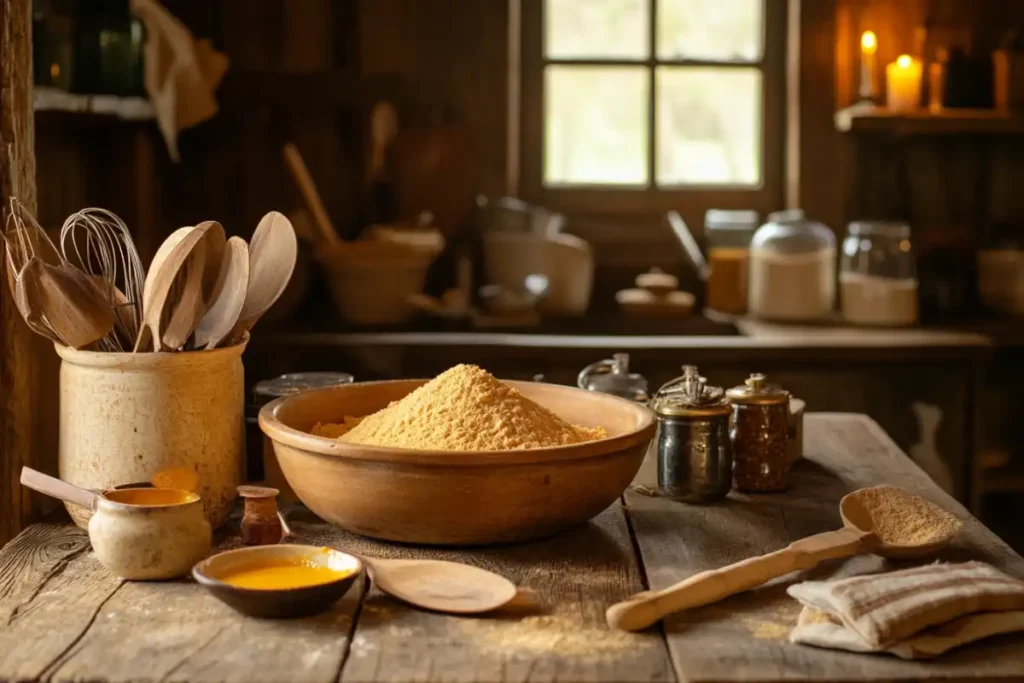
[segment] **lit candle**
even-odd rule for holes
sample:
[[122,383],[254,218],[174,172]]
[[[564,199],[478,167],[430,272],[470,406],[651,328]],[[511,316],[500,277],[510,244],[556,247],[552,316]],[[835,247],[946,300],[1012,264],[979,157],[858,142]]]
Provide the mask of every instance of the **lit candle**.
[[861,41],[861,79],[859,93],[862,100],[873,100],[875,95],[874,84],[874,78],[876,60],[875,56],[877,49],[877,41],[876,36],[873,31],[865,31],[862,36]]
[[886,70],[887,98],[887,105],[890,109],[900,111],[913,110],[919,108],[920,102],[922,74],[922,64],[908,55],[901,55],[896,61],[887,65]]

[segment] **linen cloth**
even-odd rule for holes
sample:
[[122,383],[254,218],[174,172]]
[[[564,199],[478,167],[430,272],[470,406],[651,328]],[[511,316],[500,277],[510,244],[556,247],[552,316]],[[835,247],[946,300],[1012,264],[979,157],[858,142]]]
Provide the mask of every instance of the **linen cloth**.
[[957,646],[997,634],[1024,630],[1024,583],[985,563],[968,562],[960,564],[934,564],[883,574],[852,577],[830,582],[810,581],[790,586],[787,592],[805,607],[790,637],[792,642],[857,652],[887,652],[906,659],[933,657]]

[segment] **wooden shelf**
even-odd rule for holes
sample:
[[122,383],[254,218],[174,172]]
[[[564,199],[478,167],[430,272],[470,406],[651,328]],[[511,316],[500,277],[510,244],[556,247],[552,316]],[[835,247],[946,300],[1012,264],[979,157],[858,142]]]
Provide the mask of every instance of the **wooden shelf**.
[[902,111],[896,112],[883,108],[861,105],[855,105],[836,112],[834,119],[836,129],[841,132],[858,133],[882,133],[896,136],[927,135],[1024,135],[1024,116],[995,110],[961,109],[947,109],[935,112],[924,109],[910,112]]
[[147,99],[140,97],[122,97],[107,95],[72,94],[51,88],[39,87],[35,88],[33,105],[36,112],[59,112],[67,114],[80,114],[118,119],[129,121],[147,121],[156,118],[152,104]]

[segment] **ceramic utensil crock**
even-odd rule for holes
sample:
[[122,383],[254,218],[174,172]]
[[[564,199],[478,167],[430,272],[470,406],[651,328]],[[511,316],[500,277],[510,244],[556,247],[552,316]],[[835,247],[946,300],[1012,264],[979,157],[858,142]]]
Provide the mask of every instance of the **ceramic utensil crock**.
[[[244,378],[241,357],[246,342],[234,346],[204,351],[169,353],[110,353],[73,350],[59,345],[55,348],[62,359],[60,377],[59,474],[64,481],[86,489],[105,490],[126,482],[150,481],[157,472],[174,469],[189,469],[195,473],[205,515],[215,529],[224,523],[235,501],[235,488],[239,483],[243,449]],[[90,510],[69,506],[68,510],[75,523],[84,528],[91,514]]]

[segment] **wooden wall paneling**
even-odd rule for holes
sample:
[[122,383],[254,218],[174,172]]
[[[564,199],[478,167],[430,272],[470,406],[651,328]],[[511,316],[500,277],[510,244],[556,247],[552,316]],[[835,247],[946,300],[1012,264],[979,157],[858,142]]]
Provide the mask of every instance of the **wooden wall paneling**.
[[845,186],[848,153],[841,137],[834,129],[832,117],[836,107],[836,89],[834,85],[837,72],[836,38],[839,19],[835,3],[810,0],[791,0],[789,9],[787,101],[787,206],[803,208],[809,214],[841,233],[843,228],[843,194]]
[[[37,386],[35,381],[36,351],[30,332],[17,311],[9,291],[0,296],[0,546],[14,536],[31,518],[33,501],[18,482],[22,465],[34,465],[39,454],[36,449],[38,421]],[[31,0],[0,0],[0,201],[5,208],[9,198],[15,195],[32,213],[36,211],[34,120],[32,108],[31,31]],[[5,259],[0,259],[0,284],[7,280]]]
[[360,0],[359,41],[362,74],[401,73],[410,90],[410,98],[425,107],[449,105],[471,132],[478,161],[480,190],[491,195],[505,192],[506,152],[508,116],[507,65],[508,61],[508,0],[488,0],[484,2],[466,2],[462,0],[433,0],[429,3],[412,0]]

